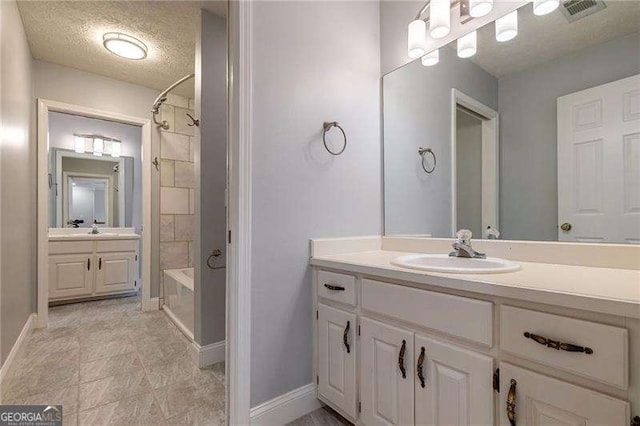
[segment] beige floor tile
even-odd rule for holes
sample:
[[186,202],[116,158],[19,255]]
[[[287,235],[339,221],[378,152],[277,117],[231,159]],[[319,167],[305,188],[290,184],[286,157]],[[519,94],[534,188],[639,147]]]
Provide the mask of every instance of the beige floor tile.
[[78,384],[67,388],[53,390],[17,399],[11,399],[2,401],[5,404],[18,405],[62,405],[63,409],[63,415],[77,413],[78,411],[78,393],[79,391]]
[[91,410],[84,411],[79,413],[78,426],[110,425],[108,426],[150,425],[162,425],[167,424],[157,403],[152,394],[148,393],[139,395],[104,405]]
[[79,409],[82,411],[102,405],[117,401],[125,398],[150,391],[151,388],[143,370],[112,376],[91,382],[80,384],[79,391]]
[[80,382],[83,383],[102,379],[107,377],[124,373],[132,373],[142,370],[142,365],[135,351],[106,358],[101,358],[97,360],[80,364]]

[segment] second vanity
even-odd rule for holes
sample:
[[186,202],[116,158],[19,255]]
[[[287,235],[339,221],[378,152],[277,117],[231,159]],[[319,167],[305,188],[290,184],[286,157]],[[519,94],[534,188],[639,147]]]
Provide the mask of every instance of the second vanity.
[[[640,412],[640,275],[637,249],[618,246],[605,247],[594,257],[586,246],[508,242],[478,242],[483,252],[516,261],[522,269],[502,274],[450,274],[418,271],[392,265],[393,260],[410,253],[447,253],[452,239],[376,238],[312,240],[314,312],[315,372],[318,398],[358,425],[536,425],[540,424],[585,425],[629,425]],[[580,265],[581,259],[598,267]]]
[[138,291],[139,235],[135,234],[133,228],[110,228],[100,229],[100,233],[92,234],[86,229],[74,228],[51,229],[49,236],[49,301],[54,303],[67,301],[133,293]]

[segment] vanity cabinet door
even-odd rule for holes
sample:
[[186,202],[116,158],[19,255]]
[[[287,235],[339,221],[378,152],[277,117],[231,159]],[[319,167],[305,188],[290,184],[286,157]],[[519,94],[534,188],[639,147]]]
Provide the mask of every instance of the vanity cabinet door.
[[627,402],[578,386],[542,375],[502,362],[500,366],[500,425],[505,426],[514,426],[560,425],[573,426],[618,425],[630,424],[629,406]]
[[493,369],[493,359],[485,355],[427,337],[416,335],[415,342],[416,377],[415,382],[415,424],[446,426],[461,425],[494,425],[494,393],[492,385]]
[[351,313],[322,304],[318,304],[318,393],[327,400],[343,411],[347,415],[357,419],[357,412],[356,405],[357,401],[356,362],[357,351],[356,344],[356,315]]
[[97,262],[96,284],[95,289],[96,294],[100,294],[127,291],[135,291],[136,287],[135,277],[136,263],[136,253],[128,252],[130,253],[114,253],[104,254],[100,253],[96,256]]
[[87,296],[92,294],[92,277],[95,267],[93,254],[76,254],[74,255],[57,255],[49,256],[49,299],[61,299],[75,297]]
[[360,417],[362,424],[369,426],[378,425],[409,425],[414,424],[414,400],[413,333],[396,327],[365,318],[361,318],[360,341],[360,387],[361,409]]

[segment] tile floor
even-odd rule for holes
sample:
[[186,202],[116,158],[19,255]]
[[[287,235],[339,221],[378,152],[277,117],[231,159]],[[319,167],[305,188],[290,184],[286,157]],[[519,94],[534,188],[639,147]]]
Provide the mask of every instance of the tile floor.
[[344,426],[351,425],[351,423],[329,407],[325,406],[324,407],[316,410],[302,417],[301,417],[290,423],[286,426]]
[[63,425],[189,425],[193,424],[210,425],[224,424],[225,410],[224,362],[202,370],[194,366],[187,351],[188,341],[161,311],[141,313],[139,297],[124,298],[65,305],[51,308],[49,328],[34,331],[25,343],[1,389],[3,404],[63,404]]

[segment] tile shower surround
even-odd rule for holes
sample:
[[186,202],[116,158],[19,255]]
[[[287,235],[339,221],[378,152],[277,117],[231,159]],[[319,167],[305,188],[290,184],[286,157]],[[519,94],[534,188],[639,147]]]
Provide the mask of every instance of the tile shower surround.
[[[170,129],[161,131],[160,164],[160,270],[193,267],[194,190],[195,177],[194,170],[194,128],[189,126],[190,120],[186,114],[194,115],[192,100],[173,95],[169,95],[167,102],[161,108],[161,119],[168,121]],[[165,275],[161,273],[161,283]]]

